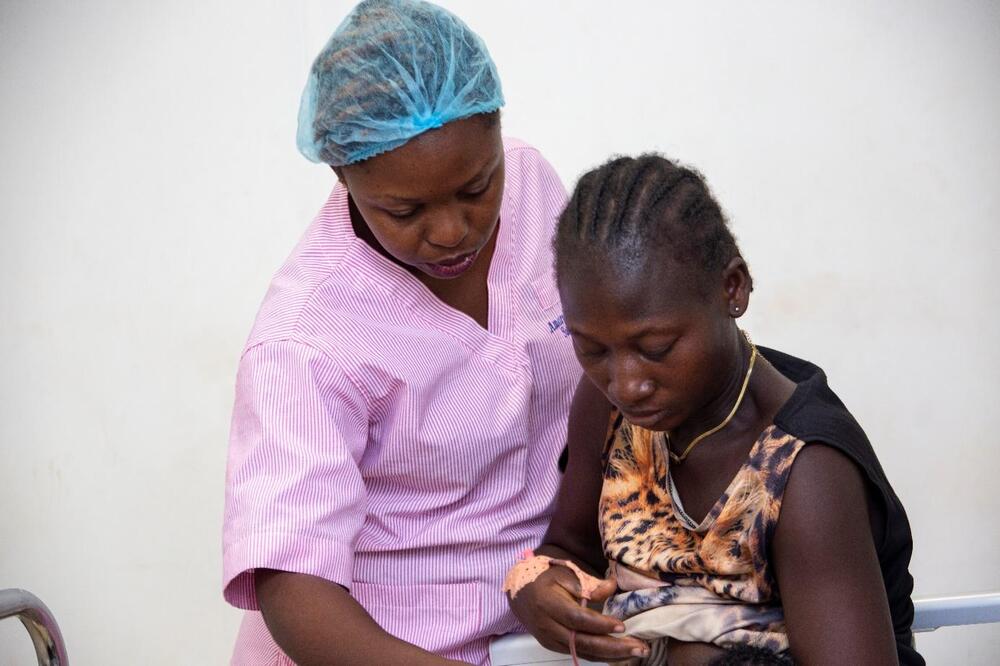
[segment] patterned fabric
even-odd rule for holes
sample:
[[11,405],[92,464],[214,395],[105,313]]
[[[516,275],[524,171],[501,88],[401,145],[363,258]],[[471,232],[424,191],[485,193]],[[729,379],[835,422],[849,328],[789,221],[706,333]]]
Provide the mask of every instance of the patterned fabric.
[[672,497],[664,435],[634,426],[615,412],[605,453],[604,481],[600,505],[600,527],[606,556],[621,592],[606,601],[605,612],[625,621],[627,634],[650,640],[664,637],[726,645],[747,644],[780,652],[788,648],[782,612],[767,552],[779,516],[783,493],[794,458],[805,443],[772,425],[760,434],[746,461],[700,525],[690,526]]
[[505,141],[506,180],[496,247],[489,271],[489,329],[438,300],[419,280],[353,235],[346,191],[339,185],[271,286],[239,366],[230,443],[223,545],[225,600],[248,611],[233,659],[238,664],[291,664],[269,637],[259,613],[253,585],[253,569],[268,568],[314,575],[345,586],[382,627],[395,636],[451,658],[477,663],[486,661],[489,636],[521,630],[500,589],[505,571],[517,554],[541,541],[560,479],[556,461],[565,443],[568,408],[580,373],[565,328],[552,272],[551,235],[566,194],[556,174],[535,149],[516,141]]

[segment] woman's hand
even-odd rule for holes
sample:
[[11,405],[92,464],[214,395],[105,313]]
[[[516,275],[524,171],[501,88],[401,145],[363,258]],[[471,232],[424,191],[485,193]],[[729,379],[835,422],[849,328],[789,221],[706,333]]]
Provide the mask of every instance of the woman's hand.
[[[568,461],[552,521],[541,546],[535,549],[535,554],[572,561],[590,574],[603,570],[606,565],[596,519],[603,480],[602,450],[612,408],[604,396],[586,377],[582,377],[573,400],[568,427]],[[548,649],[568,654],[572,637],[579,656],[592,661],[619,661],[649,654],[649,647],[640,640],[629,637],[614,637],[609,634],[624,631],[621,621],[601,614],[581,604],[580,584],[575,574],[566,566],[554,565],[521,589],[510,603],[513,611],[529,631]],[[601,602],[617,591],[614,581],[604,579],[591,596],[591,601]]]
[[[564,566],[552,566],[531,583],[524,587],[510,603],[512,610],[534,637],[547,649],[569,654],[571,640],[575,641],[576,652],[582,658],[594,661],[614,661],[646,656],[650,650],[645,643],[633,637],[614,637],[609,634],[624,631],[622,621],[601,614],[581,604],[580,585],[574,573]],[[604,579],[590,600],[601,602],[616,591],[615,581]]]

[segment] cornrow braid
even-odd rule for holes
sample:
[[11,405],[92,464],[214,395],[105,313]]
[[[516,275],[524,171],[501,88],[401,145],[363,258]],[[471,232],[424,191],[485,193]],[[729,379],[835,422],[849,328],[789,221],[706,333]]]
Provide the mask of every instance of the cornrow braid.
[[583,251],[612,262],[633,262],[647,258],[654,251],[666,249],[671,260],[698,269],[706,276],[722,269],[739,251],[721,210],[700,173],[657,154],[647,154],[636,158],[626,157],[615,158],[582,176],[560,218],[555,239],[556,272],[559,277],[568,262]]

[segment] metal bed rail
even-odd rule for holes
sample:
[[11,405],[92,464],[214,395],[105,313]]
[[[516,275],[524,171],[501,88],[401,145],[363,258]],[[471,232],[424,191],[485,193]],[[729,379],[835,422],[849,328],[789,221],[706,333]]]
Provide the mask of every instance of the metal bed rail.
[[913,633],[933,631],[941,627],[991,623],[1000,623],[1000,593],[986,593],[982,594],[929,598],[914,600],[915,614],[912,629]]

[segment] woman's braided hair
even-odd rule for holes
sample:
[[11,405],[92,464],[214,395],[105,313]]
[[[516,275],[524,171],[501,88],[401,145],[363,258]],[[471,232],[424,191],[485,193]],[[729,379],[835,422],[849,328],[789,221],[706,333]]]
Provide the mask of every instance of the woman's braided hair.
[[[647,154],[636,158],[626,157],[615,158],[587,173],[580,179],[569,202],[560,217],[555,240],[556,270],[559,277],[572,260],[585,254],[605,262],[613,262],[619,268],[643,264],[655,252],[666,249],[666,254],[659,256],[698,270],[703,278],[721,271],[740,252],[722,211],[701,175],[696,171],[656,154]],[[701,279],[700,284],[707,287],[707,280]]]

